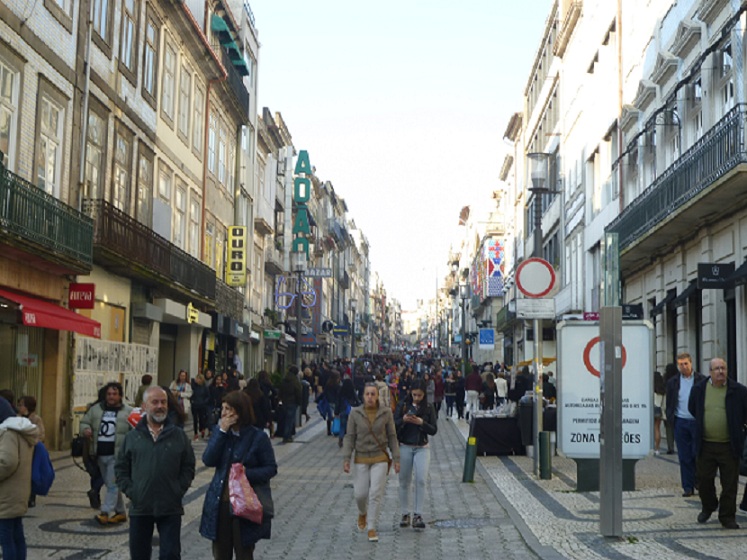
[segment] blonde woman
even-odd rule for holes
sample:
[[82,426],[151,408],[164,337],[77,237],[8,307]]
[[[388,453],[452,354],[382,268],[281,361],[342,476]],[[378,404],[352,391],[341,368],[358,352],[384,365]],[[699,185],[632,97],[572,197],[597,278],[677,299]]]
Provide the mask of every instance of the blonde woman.
[[393,461],[395,474],[400,472],[400,455],[393,415],[390,408],[381,406],[379,402],[379,390],[375,383],[367,383],[364,388],[363,405],[352,409],[348,421],[347,430],[343,442],[343,469],[346,474],[351,472],[351,456],[355,450],[353,463],[354,485],[354,494],[359,512],[357,526],[360,531],[368,530],[368,541],[378,542],[376,525],[385,488],[390,461]]

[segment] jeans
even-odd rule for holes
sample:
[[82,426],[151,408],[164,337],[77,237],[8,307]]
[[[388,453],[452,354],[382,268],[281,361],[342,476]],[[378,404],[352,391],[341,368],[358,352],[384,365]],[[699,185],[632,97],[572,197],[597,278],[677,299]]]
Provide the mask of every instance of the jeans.
[[341,442],[342,441],[346,433],[349,415],[347,414],[341,414],[340,417],[340,429],[339,436],[338,436]]
[[430,459],[430,448],[405,445],[401,444],[400,449],[399,497],[401,512],[404,515],[409,513],[409,496],[413,469],[415,474],[415,482],[413,512],[415,514],[423,514],[423,504],[426,492],[426,481],[428,474]]
[[388,466],[387,462],[380,462],[371,464],[353,463],[354,483],[354,495],[360,515],[367,515],[367,530],[376,530],[376,524],[380,509],[382,499],[386,485]]
[[456,398],[455,395],[445,395],[446,405],[446,413],[447,417],[449,417],[453,416],[454,406]]
[[675,439],[679,460],[682,487],[685,492],[693,492],[695,485],[695,467],[696,461],[695,444],[695,433],[696,425],[695,420],[676,418],[674,422],[674,431]]
[[115,462],[115,455],[108,456],[98,456],[98,462],[99,468],[101,472],[106,490],[106,494],[102,504],[101,511],[111,516],[115,513],[125,513],[125,509],[122,495],[116,484],[114,468]]
[[129,544],[131,560],[150,560],[152,553],[152,545],[154,526],[158,527],[159,537],[159,560],[179,560],[181,556],[180,532],[182,515],[172,515],[170,516],[130,516]]
[[25,538],[23,530],[22,517],[0,519],[0,545],[2,549],[3,559],[8,560],[26,560],[27,556],[27,550]]
[[292,404],[287,404],[283,406],[285,411],[284,417],[283,434],[283,439],[287,440],[291,439],[294,432],[296,420],[296,416],[298,408],[298,405]]

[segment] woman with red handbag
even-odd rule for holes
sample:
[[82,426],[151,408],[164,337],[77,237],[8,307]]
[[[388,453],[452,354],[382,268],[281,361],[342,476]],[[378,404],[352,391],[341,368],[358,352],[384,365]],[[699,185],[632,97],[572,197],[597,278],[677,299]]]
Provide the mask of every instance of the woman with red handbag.
[[[206,494],[200,528],[200,535],[213,541],[212,548],[214,560],[231,560],[234,556],[238,560],[252,560],[256,543],[262,539],[269,539],[271,535],[271,522],[274,510],[269,480],[277,474],[277,465],[270,439],[264,431],[254,426],[254,414],[249,396],[244,391],[231,391],[223,397],[220,421],[211,436],[202,458],[206,466],[215,467],[215,472]],[[234,463],[242,464],[247,478],[262,505],[263,514],[261,523],[255,523],[247,519],[233,515],[229,497],[229,472]]]

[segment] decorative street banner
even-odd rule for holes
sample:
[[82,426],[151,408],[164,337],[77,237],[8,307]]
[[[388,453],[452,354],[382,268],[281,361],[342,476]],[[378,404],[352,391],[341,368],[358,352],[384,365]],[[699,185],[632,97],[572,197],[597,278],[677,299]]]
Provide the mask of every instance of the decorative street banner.
[[[558,446],[564,455],[571,458],[599,458],[601,437],[600,428],[601,412],[600,391],[601,345],[599,324],[586,321],[580,322],[562,322],[558,324]],[[623,435],[622,450],[624,459],[637,459],[647,456],[652,447],[653,342],[652,327],[648,322],[636,322],[622,325],[622,411]]]
[[490,328],[480,328],[479,331],[479,349],[489,349],[491,350],[495,348],[495,333],[494,329]]
[[487,244],[487,258],[486,262],[487,268],[487,297],[502,297],[504,294],[505,253],[504,243],[497,239],[490,239]]
[[236,287],[246,286],[246,267],[247,251],[246,230],[246,226],[230,226],[228,233],[228,257],[226,261],[226,282],[229,286]]

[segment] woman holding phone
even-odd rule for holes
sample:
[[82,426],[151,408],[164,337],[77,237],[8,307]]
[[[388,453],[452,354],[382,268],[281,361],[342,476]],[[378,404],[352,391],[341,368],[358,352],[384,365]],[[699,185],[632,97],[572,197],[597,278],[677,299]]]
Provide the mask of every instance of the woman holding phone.
[[[430,449],[428,445],[428,437],[437,434],[437,419],[433,406],[427,402],[425,381],[415,379],[411,386],[409,395],[400,402],[396,410],[394,419],[399,442],[400,456],[399,498],[402,515],[399,527],[407,527],[411,524],[414,529],[425,529],[425,524],[422,516],[426,482],[430,460]],[[415,484],[413,510],[413,515],[411,520],[409,505],[409,497],[413,471],[415,475]]]

